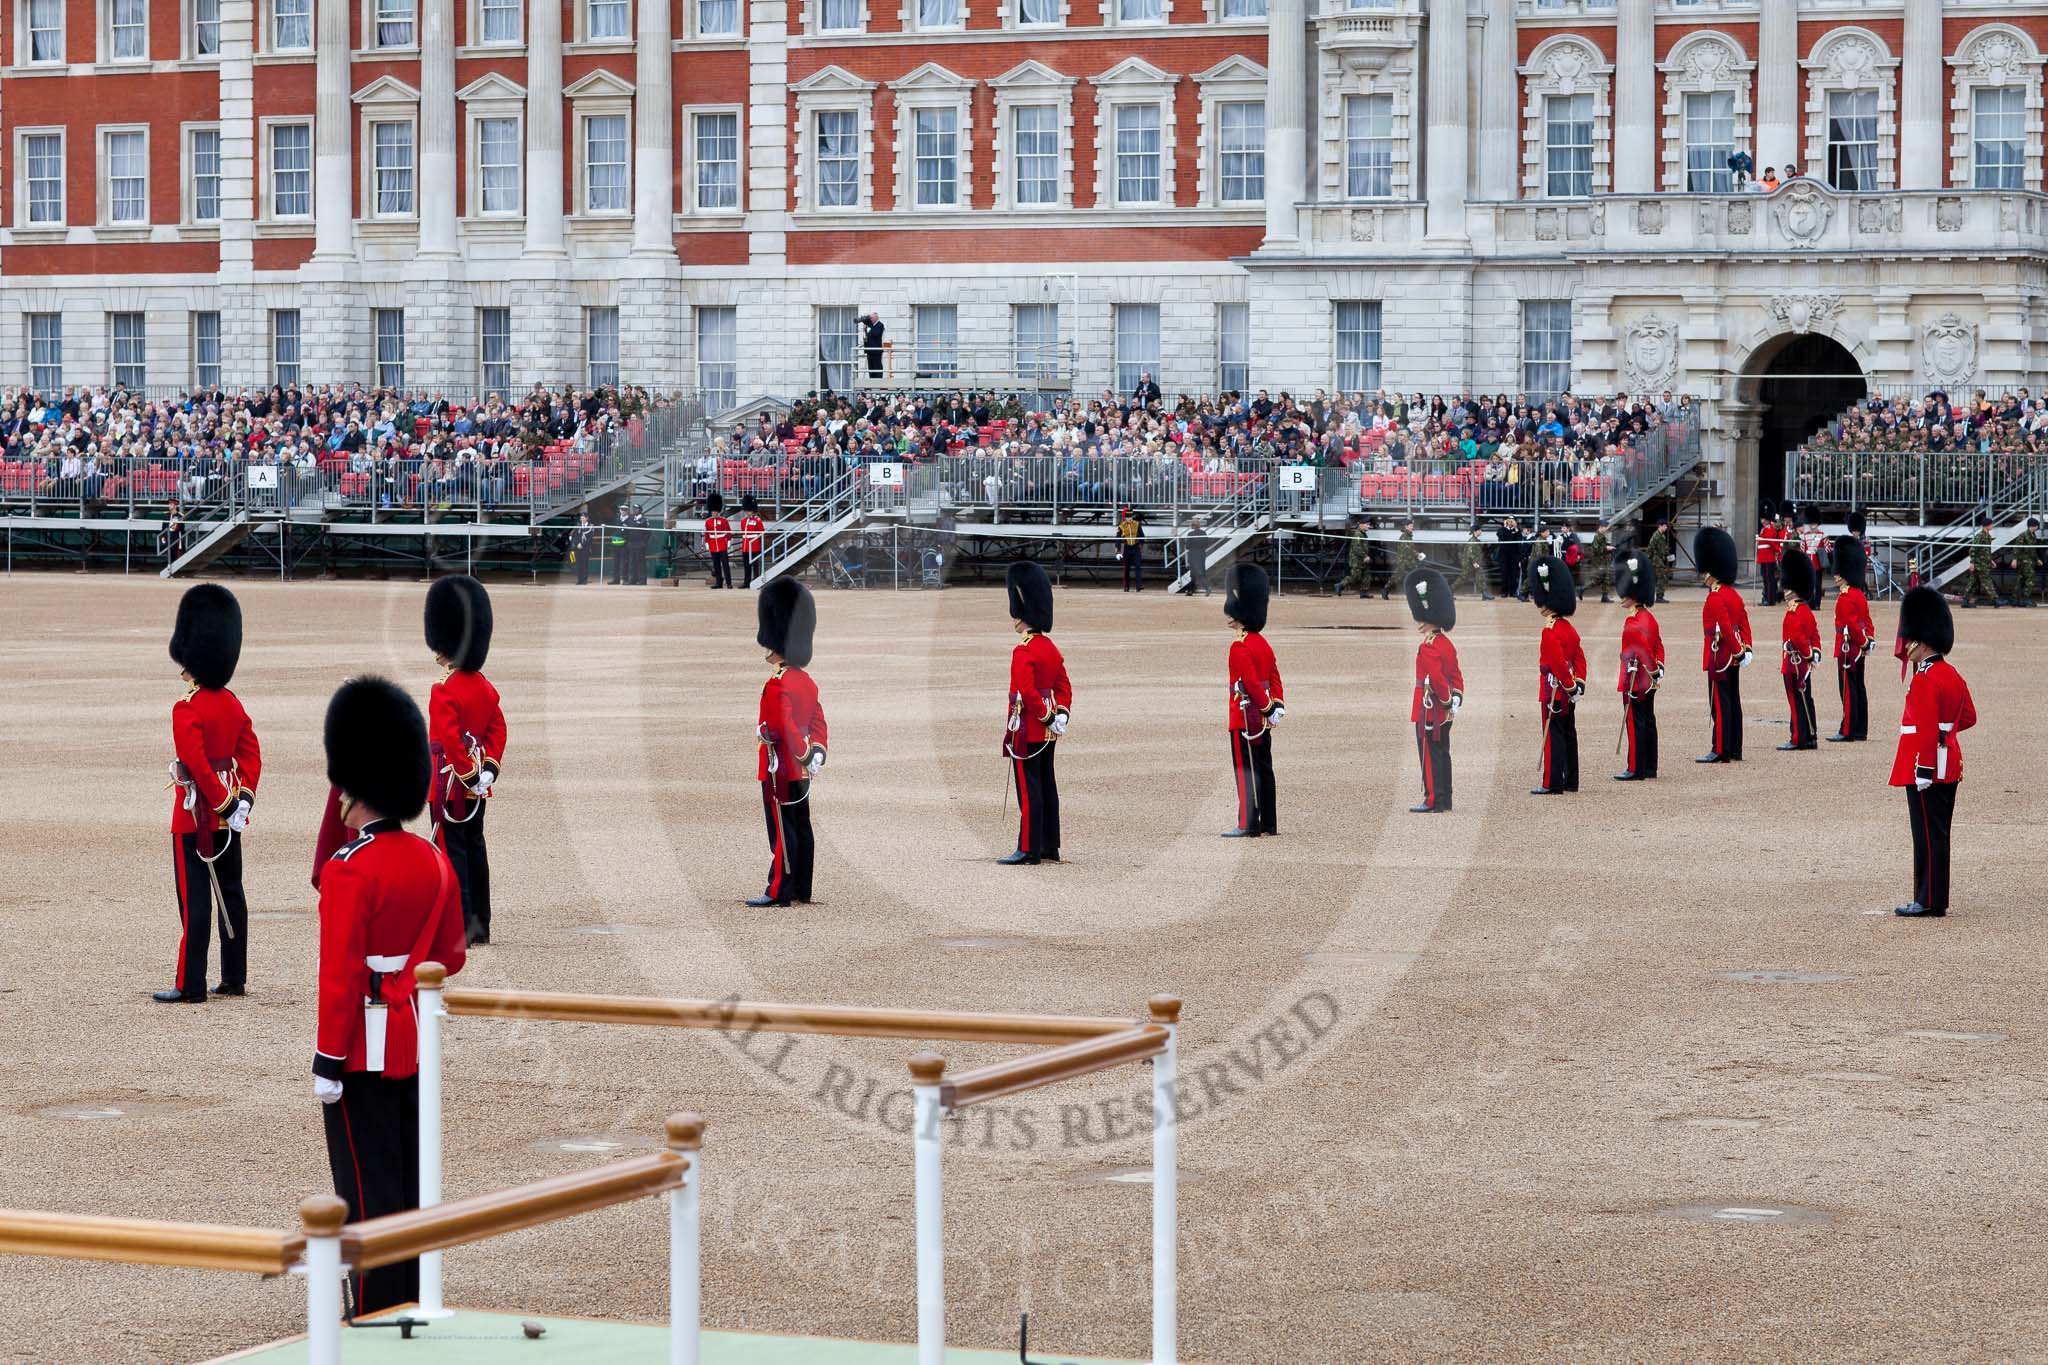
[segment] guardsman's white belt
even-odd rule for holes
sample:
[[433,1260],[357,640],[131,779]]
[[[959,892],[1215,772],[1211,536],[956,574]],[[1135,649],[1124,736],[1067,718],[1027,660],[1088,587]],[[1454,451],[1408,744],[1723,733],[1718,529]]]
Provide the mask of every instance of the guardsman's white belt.
[[372,974],[372,991],[364,997],[364,1011],[365,1071],[381,1074],[384,1070],[389,1005],[381,996],[381,977],[404,971],[409,959],[404,955],[368,955],[363,962]]

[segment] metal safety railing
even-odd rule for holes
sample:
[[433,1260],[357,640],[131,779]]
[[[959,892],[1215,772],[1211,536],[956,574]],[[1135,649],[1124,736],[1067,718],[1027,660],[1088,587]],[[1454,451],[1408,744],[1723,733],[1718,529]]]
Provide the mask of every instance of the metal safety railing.
[[1879,509],[1911,512],[1925,525],[1939,513],[1943,520],[1958,510],[1995,509],[1998,505],[2024,501],[2036,482],[2048,482],[2048,456],[2022,452],[1912,452],[1820,450],[1805,448],[1786,455],[1784,494],[1787,503],[1813,503],[1829,509]]

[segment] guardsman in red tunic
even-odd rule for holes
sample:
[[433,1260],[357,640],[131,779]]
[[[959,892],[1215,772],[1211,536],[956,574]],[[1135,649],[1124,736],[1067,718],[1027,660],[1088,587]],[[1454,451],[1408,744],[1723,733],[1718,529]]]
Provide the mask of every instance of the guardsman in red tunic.
[[1579,758],[1575,708],[1585,692],[1588,667],[1580,636],[1568,619],[1576,610],[1576,587],[1568,567],[1555,555],[1546,555],[1530,564],[1525,580],[1530,598],[1545,619],[1539,650],[1539,715],[1542,719],[1542,748],[1539,786],[1530,792],[1539,795],[1573,793],[1579,790]]
[[1781,751],[1818,749],[1817,721],[1812,690],[1812,672],[1822,657],[1818,625],[1811,606],[1819,599],[1818,570],[1801,547],[1787,547],[1780,563],[1788,600],[1781,631],[1781,669],[1790,709],[1790,740],[1776,747]]
[[1913,901],[1894,912],[1901,917],[1944,917],[1949,905],[1950,842],[1957,786],[1963,771],[1958,736],[1975,725],[1977,717],[1967,684],[1946,657],[1954,645],[1954,625],[1947,602],[1936,590],[1922,586],[1909,591],[1901,604],[1899,640],[1911,673],[1890,785],[1906,789],[1914,853]]
[[732,587],[729,559],[731,532],[730,521],[723,515],[724,503],[721,493],[712,490],[705,498],[704,545],[711,567],[710,587],[716,589]]
[[1756,539],[1756,557],[1761,580],[1760,605],[1776,605],[1779,595],[1779,561],[1786,537],[1786,533],[1772,504],[1766,501],[1760,508],[1759,528]]
[[1655,698],[1664,676],[1665,652],[1660,629],[1652,611],[1657,585],[1655,566],[1647,553],[1635,549],[1617,557],[1615,567],[1616,594],[1626,608],[1620,648],[1620,672],[1617,687],[1623,699],[1627,765],[1614,779],[1621,781],[1651,780],[1658,776],[1659,756]]
[[[329,703],[323,728],[328,777],[337,793],[334,815],[355,832],[315,873],[320,892],[316,1046],[312,1064],[315,1096],[322,1102],[327,1153],[336,1188],[353,1222],[417,1208],[419,1152],[417,1017],[414,970],[423,961],[439,962],[452,976],[465,964],[462,896],[449,862],[434,844],[403,829],[426,805],[431,769],[426,724],[412,699],[387,680],[364,676],[345,682]],[[354,1316],[372,1313],[418,1299],[418,1262],[408,1261],[350,1276]]]
[[783,907],[812,901],[815,844],[809,811],[813,780],[827,759],[828,728],[816,684],[806,670],[813,654],[816,614],[811,592],[794,578],[782,578],[765,586],[757,599],[757,642],[765,649],[772,673],[762,689],[757,720],[758,775],[771,850],[771,864],[764,892],[744,902],[751,907]]
[[765,542],[765,523],[758,513],[758,504],[752,494],[742,495],[739,528],[742,545],[743,573],[743,587],[751,587],[761,568],[761,559]]
[[1415,664],[1415,689],[1410,711],[1421,765],[1423,800],[1408,809],[1413,813],[1447,813],[1453,809],[1453,775],[1449,744],[1452,724],[1463,702],[1463,678],[1449,633],[1455,626],[1456,606],[1449,584],[1437,570],[1426,567],[1413,570],[1404,579],[1404,592],[1420,637]]
[[261,772],[261,753],[256,733],[237,696],[227,689],[239,659],[243,627],[238,602],[229,590],[214,583],[192,587],[181,599],[168,652],[190,687],[172,711],[174,805],[170,822],[181,935],[173,987],[153,993],[157,1003],[203,1002],[207,997],[206,974],[215,901],[222,919],[221,978],[212,990],[215,995],[240,996],[246,992],[248,913],[242,882],[241,836],[246,831]]
[[1861,540],[1855,533],[1836,538],[1833,575],[1838,589],[1833,619],[1833,653],[1837,666],[1838,690],[1842,706],[1842,723],[1837,733],[1826,738],[1832,743],[1868,740],[1868,700],[1865,679],[1865,659],[1875,639],[1875,629],[1866,594],[1867,556]]
[[1752,636],[1746,608],[1733,585],[1738,569],[1735,545],[1727,531],[1717,527],[1704,527],[1695,535],[1695,562],[1710,588],[1702,610],[1704,644],[1703,667],[1709,682],[1713,748],[1695,761],[1702,763],[1740,762],[1742,757],[1743,738],[1739,672],[1753,661]]
[[1270,588],[1265,570],[1253,564],[1238,564],[1232,569],[1227,585],[1224,616],[1237,635],[1228,652],[1229,701],[1227,723],[1238,802],[1237,824],[1222,837],[1255,837],[1260,834],[1277,834],[1276,790],[1272,762],[1272,733],[1274,724],[1285,716],[1284,691],[1273,650],[1262,634],[1268,615]]
[[508,731],[497,691],[481,672],[493,637],[493,615],[487,591],[474,577],[459,575],[436,580],[427,593],[424,618],[426,644],[448,673],[432,688],[428,712],[430,741],[435,768],[430,797],[437,842],[453,868],[460,887],[468,945],[489,944],[492,920],[491,882],[483,819],[504,759]]
[[1008,569],[1007,585],[1012,626],[1021,639],[1012,651],[1002,752],[1010,763],[1021,809],[1017,849],[997,861],[1004,865],[1028,865],[1061,861],[1061,838],[1054,758],[1057,743],[1067,730],[1073,693],[1061,653],[1048,636],[1053,624],[1052,587],[1044,570],[1031,561],[1016,561]]

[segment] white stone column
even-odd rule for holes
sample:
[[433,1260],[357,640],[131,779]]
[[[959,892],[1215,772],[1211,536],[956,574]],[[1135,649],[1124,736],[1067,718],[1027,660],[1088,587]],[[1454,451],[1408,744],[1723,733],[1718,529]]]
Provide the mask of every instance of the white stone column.
[[1617,39],[1614,89],[1613,154],[1614,188],[1618,193],[1649,194],[1656,189],[1656,138],[1654,26],[1653,0],[1617,0]]
[[264,328],[254,306],[252,290],[256,171],[256,151],[253,91],[255,0],[223,0],[220,9],[220,45],[219,104],[221,212],[219,253],[222,378],[231,387],[255,386],[268,379]]
[[419,127],[419,255],[452,256],[457,252],[456,191],[457,185],[454,14],[454,0],[421,0],[422,33]]
[[317,0],[316,65],[316,150],[315,161],[316,257],[334,259],[347,258],[353,254],[352,216],[353,210],[352,105],[350,95],[350,0]]
[[1425,156],[1427,197],[1426,237],[1439,240],[1463,240],[1468,238],[1465,207],[1468,178],[1468,59],[1465,0],[1429,0],[1428,10]]
[[562,9],[557,0],[533,0],[528,12],[525,210],[525,254],[559,256],[564,253],[564,143]]
[[1756,103],[1756,173],[1760,175],[1766,167],[1782,168],[1798,158],[1802,97],[1800,70],[1797,58],[1797,0],[1761,0]]
[[745,218],[751,264],[779,265],[786,263],[787,251],[791,99],[788,90],[788,6],[784,0],[750,0],[747,40],[749,68]]
[[1900,139],[1897,163],[1900,189],[1938,188],[1944,185],[1948,160],[1945,125],[1947,76],[1941,0],[1905,0],[1900,95]]
[[1265,198],[1266,230],[1262,250],[1297,251],[1300,235],[1298,206],[1308,199],[1306,107],[1305,91],[1308,84],[1306,0],[1268,0],[1269,40],[1265,110]]
[[1479,197],[1488,200],[1510,200],[1516,197],[1520,131],[1517,113],[1517,84],[1511,75],[1517,68],[1515,34],[1515,0],[1486,0],[1485,23],[1480,50],[1480,70],[1488,75],[1481,81],[1478,115],[1479,157]]
[[635,178],[633,252],[673,255],[674,155],[673,129],[678,114],[671,97],[672,43],[668,0],[641,0],[637,7],[635,83]]

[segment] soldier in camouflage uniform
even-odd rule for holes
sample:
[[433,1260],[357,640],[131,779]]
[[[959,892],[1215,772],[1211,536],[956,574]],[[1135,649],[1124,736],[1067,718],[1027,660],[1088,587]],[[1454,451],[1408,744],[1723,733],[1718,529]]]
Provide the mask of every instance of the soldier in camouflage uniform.
[[1488,570],[1485,547],[1481,541],[1479,527],[1475,524],[1469,532],[1468,539],[1460,548],[1459,571],[1454,587],[1456,593],[1475,592],[1483,602],[1492,600],[1487,575]]
[[2036,606],[2036,576],[2039,567],[2040,517],[2029,517],[2023,530],[2013,543],[2013,560],[2017,576],[2016,605],[2030,608]]
[[[1393,548],[1393,563],[1389,577],[1391,582],[1405,583],[1407,574],[1426,565],[1426,556],[1415,544],[1415,523],[1411,517],[1403,521],[1401,530]],[[1387,595],[1383,589],[1383,597]]]
[[1991,528],[1994,524],[1992,518],[1986,514],[1980,521],[1979,530],[1969,543],[1969,569],[1966,575],[1962,606],[1966,608],[1976,607],[1980,598],[1989,599],[1995,607],[1998,603],[1995,587]]
[[1600,603],[1610,602],[1613,554],[1610,545],[1608,522],[1603,521],[1598,524],[1590,545],[1586,570],[1586,591],[1598,590]]
[[1339,593],[1355,592],[1362,599],[1368,596],[1371,555],[1368,533],[1372,523],[1362,516],[1352,518],[1351,532],[1346,573],[1340,585]]
[[1667,601],[1666,592],[1672,573],[1673,544],[1669,526],[1668,518],[1660,518],[1655,529],[1646,546],[1646,552],[1651,561],[1657,578],[1656,601],[1661,604]]

